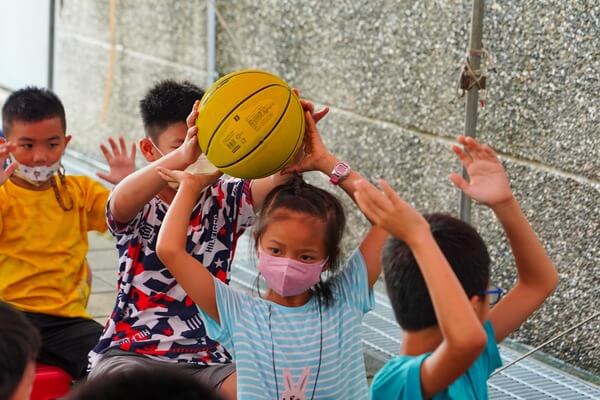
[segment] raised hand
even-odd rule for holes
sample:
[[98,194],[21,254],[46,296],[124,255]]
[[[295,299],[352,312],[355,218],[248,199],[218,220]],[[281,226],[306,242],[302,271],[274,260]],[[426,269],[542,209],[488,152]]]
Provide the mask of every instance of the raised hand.
[[316,112],[315,111],[314,103],[308,100],[301,99],[297,88],[292,89],[296,95],[299,99],[302,107],[304,111],[309,111],[311,114],[316,125],[322,118],[326,116],[329,111],[329,107],[325,106],[320,110]]
[[307,171],[321,170],[322,172],[329,173],[324,166],[329,165],[328,160],[332,155],[327,149],[316,126],[316,123],[309,109],[304,111],[306,128],[303,147],[298,152],[296,159],[293,163],[282,170],[280,174],[289,174],[295,172],[299,173]]
[[492,207],[500,205],[513,200],[513,196],[509,181],[503,166],[494,151],[488,146],[480,143],[476,140],[470,137],[465,137],[461,135],[456,139],[464,148],[453,144],[452,148],[467,171],[469,176],[468,182],[457,173],[452,173],[449,177],[453,184],[474,200]]
[[119,146],[112,137],[107,138],[111,149],[110,151],[104,143],[99,146],[109,166],[109,172],[105,173],[100,171],[96,173],[97,176],[113,184],[116,184],[135,171],[135,162],[136,146],[133,142],[130,147],[131,149],[130,153],[128,153],[127,145],[123,136],[119,136]]
[[10,153],[16,149],[15,145],[9,142],[0,142],[0,185],[4,184],[10,177],[16,168],[17,164],[13,162],[6,167],[5,170],[4,166],[8,158]]
[[194,163],[199,158],[201,151],[197,137],[198,130],[196,125],[196,121],[198,117],[198,112],[200,101],[196,100],[190,113],[186,119],[186,124],[188,128],[186,137],[183,143],[178,150],[181,152],[182,159],[185,160],[188,165]]
[[222,172],[218,171],[212,174],[193,174],[189,172],[183,171],[170,170],[162,167],[157,167],[156,169],[158,173],[167,183],[176,185],[177,186],[184,185],[193,187],[198,193],[202,192],[207,187],[213,184],[222,174]]
[[406,202],[399,197],[385,180],[380,180],[379,183],[382,191],[378,190],[375,186],[365,180],[360,180],[356,182],[355,199],[361,210],[373,224],[379,226],[395,237],[404,241],[410,244],[419,238],[423,233],[429,233],[429,227],[427,222],[419,212]]

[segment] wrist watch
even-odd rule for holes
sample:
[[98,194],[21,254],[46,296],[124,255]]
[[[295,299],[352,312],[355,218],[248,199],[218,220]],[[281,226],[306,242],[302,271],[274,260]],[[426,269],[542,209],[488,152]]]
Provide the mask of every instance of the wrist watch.
[[348,176],[351,170],[350,166],[345,162],[341,161],[337,163],[336,164],[331,173],[330,182],[335,185],[338,185],[342,180]]

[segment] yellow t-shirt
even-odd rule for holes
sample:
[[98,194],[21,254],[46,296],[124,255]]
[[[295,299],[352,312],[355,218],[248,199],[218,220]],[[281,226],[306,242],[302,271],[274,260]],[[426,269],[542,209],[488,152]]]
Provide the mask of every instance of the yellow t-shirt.
[[40,191],[30,190],[18,186],[9,180],[0,186],[0,300],[8,302],[24,311],[64,317],[89,317],[86,306],[90,291],[88,282],[89,274],[86,258],[88,247],[87,231],[106,231],[105,212],[109,191],[100,184],[87,177],[79,176],[67,176],[64,188],[57,182],[63,202],[67,208],[73,202],[73,209],[65,212],[59,204],[52,188]]

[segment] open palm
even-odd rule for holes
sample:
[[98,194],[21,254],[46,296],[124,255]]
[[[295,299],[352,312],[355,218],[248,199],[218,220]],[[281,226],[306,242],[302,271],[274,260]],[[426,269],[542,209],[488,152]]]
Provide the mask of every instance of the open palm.
[[473,199],[489,206],[494,206],[502,203],[512,198],[512,193],[508,179],[503,166],[495,153],[489,146],[481,144],[476,140],[469,137],[459,136],[458,141],[464,147],[453,146],[453,150],[459,158],[461,162],[468,172],[469,178],[468,182],[459,175],[454,173],[449,176],[452,182],[467,195]]
[[132,143],[130,153],[128,153],[127,145],[123,136],[119,137],[119,146],[111,136],[108,140],[112,153],[104,143],[100,145],[101,150],[109,166],[109,173],[97,172],[97,176],[113,184],[117,184],[131,173],[135,172],[135,156],[136,150],[135,143]]

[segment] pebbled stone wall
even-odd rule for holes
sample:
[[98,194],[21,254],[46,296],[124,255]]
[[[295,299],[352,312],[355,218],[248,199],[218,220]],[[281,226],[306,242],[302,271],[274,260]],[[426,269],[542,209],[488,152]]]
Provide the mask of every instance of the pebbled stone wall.
[[[256,67],[274,71],[299,88],[303,96],[333,109],[320,126],[329,147],[370,178],[384,177],[422,211],[457,211],[457,195],[446,175],[459,167],[449,148],[452,138],[463,130],[464,102],[456,97],[455,83],[468,43],[471,2],[464,0],[426,0],[419,2],[403,0],[302,0],[216,0],[219,14],[217,53],[218,71],[222,74],[241,68]],[[487,106],[479,112],[478,136],[499,151],[510,175],[515,193],[560,271],[561,283],[555,294],[512,337],[522,343],[536,345],[600,309],[600,131],[600,90],[600,4],[593,0],[566,2],[556,0],[511,2],[487,0],[484,23],[484,43],[494,62],[488,65]],[[136,103],[155,80],[170,77],[191,79],[203,85],[206,77],[205,44],[206,1],[116,1],[116,56],[112,76],[112,91],[106,120],[101,118],[108,67],[110,43],[108,2],[95,0],[57,2],[57,44],[56,89],[65,102],[76,149],[97,158],[97,144],[108,134],[125,133],[130,138],[139,138],[142,130]],[[548,354],[600,375],[600,321],[595,320],[547,348]],[[493,259],[493,282],[509,288],[515,281],[514,263],[500,228],[489,211],[475,205],[473,220],[488,242]],[[354,213],[351,228],[357,234],[367,229],[363,219]]]

